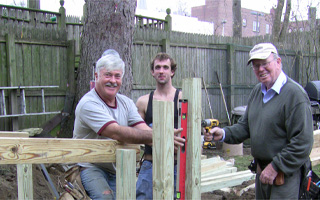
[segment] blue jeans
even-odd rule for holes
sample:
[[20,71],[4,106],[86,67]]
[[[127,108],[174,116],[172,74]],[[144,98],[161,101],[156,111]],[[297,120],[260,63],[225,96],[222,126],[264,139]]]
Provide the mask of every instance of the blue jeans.
[[[142,165],[141,166],[136,186],[136,199],[153,199],[153,195],[152,174],[152,162],[145,160],[144,160]],[[174,197],[176,197],[176,183],[177,169],[177,165],[174,165]]]
[[82,182],[82,183],[88,195],[91,199],[97,200],[116,199],[116,175],[105,171],[97,167],[91,167],[84,169],[80,174]]

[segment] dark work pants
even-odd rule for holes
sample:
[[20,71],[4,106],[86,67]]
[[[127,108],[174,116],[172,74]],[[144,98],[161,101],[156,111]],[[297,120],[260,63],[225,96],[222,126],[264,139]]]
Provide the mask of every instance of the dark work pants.
[[291,175],[292,176],[286,176],[285,174],[284,184],[280,186],[273,185],[263,184],[259,181],[260,173],[256,175],[255,185],[256,199],[298,199],[299,195],[299,191],[301,178],[301,174],[300,170]]

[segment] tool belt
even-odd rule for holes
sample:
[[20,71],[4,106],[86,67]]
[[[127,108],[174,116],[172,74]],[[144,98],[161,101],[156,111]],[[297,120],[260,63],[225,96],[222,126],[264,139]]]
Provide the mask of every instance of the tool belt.
[[91,200],[91,198],[87,195],[85,190],[82,184],[81,179],[80,173],[83,168],[77,165],[74,166],[65,172],[64,178],[63,182],[59,182],[60,187],[64,189],[64,191],[61,195],[59,199],[60,200],[75,200],[73,199],[82,200]]
[[[257,174],[261,174],[261,173],[270,162],[264,161],[258,159],[254,159],[250,164],[248,167],[251,171],[256,173]],[[284,174],[283,172],[279,170],[277,175],[275,179],[274,180],[274,185],[283,185],[284,183]]]
[[301,168],[301,179],[299,195],[299,199],[320,199],[320,179],[318,175],[312,171],[311,161],[309,159]]

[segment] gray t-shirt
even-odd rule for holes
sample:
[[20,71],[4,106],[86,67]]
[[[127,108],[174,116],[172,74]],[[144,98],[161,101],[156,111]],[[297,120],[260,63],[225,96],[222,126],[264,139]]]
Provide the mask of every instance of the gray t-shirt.
[[[76,108],[75,115],[75,121],[74,125],[73,138],[78,139],[82,138],[85,139],[111,139],[100,135],[103,130],[111,123],[117,123],[122,126],[134,126],[144,122],[137,110],[137,108],[134,103],[131,99],[123,95],[119,94],[116,95],[116,106],[112,107],[108,106],[100,97],[94,89],[93,89],[83,96],[79,102]],[[115,169],[114,164],[110,163],[95,163],[94,165],[98,166],[112,173],[115,173]],[[85,167],[90,167],[94,164],[87,163],[79,163],[80,166]]]

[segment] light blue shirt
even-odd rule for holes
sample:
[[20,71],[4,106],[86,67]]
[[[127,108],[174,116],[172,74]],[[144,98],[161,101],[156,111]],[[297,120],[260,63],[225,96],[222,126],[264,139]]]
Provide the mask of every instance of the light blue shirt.
[[[283,71],[282,70],[278,77],[276,81],[271,88],[267,91],[266,92],[266,87],[262,82],[261,87],[262,93],[264,94],[263,101],[265,103],[266,103],[273,98],[276,93],[279,94],[280,94],[281,89],[283,86],[287,81],[287,77]],[[223,142],[225,138],[225,130],[223,129],[222,128],[223,132],[223,138],[219,141],[222,142]]]
[[261,86],[261,90],[264,95],[263,100],[264,103],[266,103],[273,98],[276,93],[279,94],[283,86],[287,81],[287,77],[284,73],[282,70],[278,77],[276,81],[271,88],[267,91],[266,92],[266,87],[262,82]]

